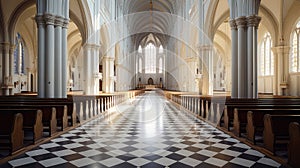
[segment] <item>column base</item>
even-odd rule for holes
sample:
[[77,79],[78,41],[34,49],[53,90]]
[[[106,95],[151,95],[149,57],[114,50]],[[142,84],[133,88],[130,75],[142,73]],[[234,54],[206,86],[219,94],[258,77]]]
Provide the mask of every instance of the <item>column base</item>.
[[13,85],[5,85],[7,86],[3,86],[1,87],[2,91],[2,95],[8,95],[6,96],[10,95],[10,90],[13,90]]

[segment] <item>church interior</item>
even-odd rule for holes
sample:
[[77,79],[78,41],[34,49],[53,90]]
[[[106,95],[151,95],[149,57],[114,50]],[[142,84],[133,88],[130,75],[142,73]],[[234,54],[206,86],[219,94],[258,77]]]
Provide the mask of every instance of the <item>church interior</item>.
[[272,167],[300,167],[300,6],[300,0],[125,0],[0,0],[0,168],[19,167],[88,167],[92,168],[103,167],[201,167],[205,168],[224,167],[228,168],[245,167],[267,168]]

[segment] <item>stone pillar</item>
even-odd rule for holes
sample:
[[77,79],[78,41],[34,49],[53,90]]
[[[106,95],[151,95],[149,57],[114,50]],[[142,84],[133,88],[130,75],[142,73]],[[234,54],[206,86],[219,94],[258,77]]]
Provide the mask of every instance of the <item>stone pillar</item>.
[[90,87],[91,81],[90,81],[92,76],[90,75],[92,74],[90,70],[92,70],[88,67],[91,65],[91,50],[90,50],[88,45],[85,45],[84,48],[83,65],[83,76],[84,74],[83,78],[84,90],[84,94],[89,95],[91,95],[89,87]]
[[2,90],[2,94],[5,95],[9,95],[9,56],[10,44],[8,43],[2,43],[2,53],[3,51],[2,59],[3,73]]
[[275,61],[275,68],[274,73],[275,77],[274,77],[276,81],[274,82],[277,84],[276,87],[276,91],[277,95],[285,95],[287,94],[288,86],[288,81],[289,69],[288,65],[289,57],[290,46],[278,46],[272,48],[273,53],[276,60]]
[[108,93],[113,93],[114,91],[114,79],[115,81],[114,76],[114,58],[110,57],[104,57],[103,60],[103,92]]
[[44,20],[42,15],[37,15],[36,18],[36,20],[38,28],[38,66],[38,97],[42,97],[41,98],[45,97],[45,75],[44,77],[45,71],[45,29]]
[[14,95],[13,88],[13,84],[14,68],[14,55],[15,45],[11,45],[9,51],[9,87],[10,85],[9,90],[9,95]]
[[[62,53],[61,64],[62,68],[61,77],[61,87],[62,87],[61,91],[62,93],[61,97],[63,98],[67,98],[67,84],[68,76],[67,71],[68,53],[67,48],[68,50],[67,43],[67,30],[69,21],[68,16],[64,19],[64,21],[62,27]],[[67,2],[66,4],[68,4]],[[68,7],[67,8],[68,10]]]
[[66,98],[67,96],[67,87],[68,81],[67,83],[68,77],[67,69],[68,59],[68,53],[67,36],[67,32],[69,21],[69,0],[63,0],[64,6],[63,4],[62,13],[64,18],[64,22],[62,28],[62,98]]
[[[260,19],[257,15],[260,4],[260,0],[249,0],[245,1],[227,0],[230,8],[230,23],[232,30],[232,92],[231,94],[232,98],[257,98],[257,27]],[[238,30],[236,31],[236,26]]]
[[99,94],[99,81],[100,77],[99,72],[99,52],[100,46],[93,44],[86,44],[84,48],[84,54],[85,52],[84,59],[84,91],[86,95],[92,95]]
[[55,21],[55,57],[54,72],[55,76],[54,85],[55,90],[54,91],[54,97],[60,98],[61,96],[62,98],[62,37],[62,27],[63,21],[64,21],[62,17],[57,17]]
[[238,98],[247,98],[247,55],[247,47],[246,43],[247,38],[246,34],[247,30],[247,26],[246,17],[238,17],[237,19],[236,17],[236,22],[238,30]]
[[[202,82],[202,88],[200,92],[204,95],[213,95],[213,55],[211,54],[212,50],[212,47],[210,46],[205,46],[205,45],[201,47],[200,52],[203,56],[201,56],[202,58],[201,63],[202,61],[201,66],[202,70],[199,72],[202,72],[202,80],[199,80],[199,82]],[[201,87],[201,84],[200,85]]]
[[256,15],[252,15],[247,17],[247,24],[248,28],[247,33],[247,40],[248,38],[247,45],[247,70],[247,87],[248,85],[247,91],[248,89],[247,97],[250,98],[258,98],[257,92],[258,94],[257,87],[257,27],[259,23],[260,19],[260,17]]
[[45,22],[46,26],[46,35],[45,42],[46,40],[45,55],[45,97],[48,98],[53,98],[55,97],[54,92],[54,80],[55,80],[54,76],[54,72],[55,66],[54,66],[55,56],[54,52],[55,50],[54,46],[55,42],[54,33],[54,26],[55,16],[51,14],[46,14],[48,15],[44,15]]
[[67,77],[66,73],[67,65],[67,28],[69,17],[69,0],[57,0],[57,3],[53,3],[52,1],[36,1],[37,11],[36,20],[38,28],[38,97],[45,98],[59,98],[66,97],[66,85]]

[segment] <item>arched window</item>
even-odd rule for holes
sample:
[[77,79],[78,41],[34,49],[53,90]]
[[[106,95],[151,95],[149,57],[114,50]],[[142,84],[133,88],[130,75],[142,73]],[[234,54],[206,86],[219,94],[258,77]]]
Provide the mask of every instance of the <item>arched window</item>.
[[163,71],[163,63],[162,58],[159,58],[159,73],[162,73]]
[[290,72],[300,72],[300,56],[299,52],[300,48],[300,21],[299,21],[296,26],[296,28],[294,32],[293,31],[292,42],[292,50],[290,58]]
[[14,68],[15,66],[14,70],[15,74],[24,74],[24,44],[21,36],[18,32],[17,34],[16,37],[15,41],[16,39],[16,47],[14,53]]
[[274,57],[272,51],[271,52],[272,43],[270,34],[267,32],[264,36],[264,37],[261,44],[260,51],[259,62],[260,60],[260,73],[259,71],[260,76],[265,76],[274,75]]
[[163,49],[162,45],[160,45],[159,50],[159,54],[162,54],[164,49]]
[[155,48],[154,44],[150,43],[145,47],[145,73],[147,74],[151,74],[156,73],[156,46]]
[[139,58],[139,73],[142,73],[142,58]]
[[141,44],[138,49],[138,53],[142,53],[142,49]]

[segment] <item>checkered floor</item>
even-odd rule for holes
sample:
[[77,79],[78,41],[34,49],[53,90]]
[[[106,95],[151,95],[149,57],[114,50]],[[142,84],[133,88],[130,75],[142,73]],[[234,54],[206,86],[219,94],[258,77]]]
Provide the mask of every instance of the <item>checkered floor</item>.
[[0,166],[1,167],[90,167],[120,167],[124,168],[137,167],[148,167],[152,168],[161,167],[201,167],[205,168],[216,167],[229,167],[233,168],[238,167],[282,167],[281,165],[267,157],[263,154],[242,143],[208,124],[195,118],[182,110],[178,109],[162,97],[154,93],[148,93],[134,100],[118,106],[110,111],[103,113],[100,117],[42,145]]

